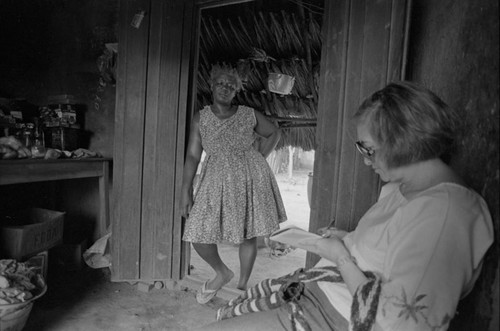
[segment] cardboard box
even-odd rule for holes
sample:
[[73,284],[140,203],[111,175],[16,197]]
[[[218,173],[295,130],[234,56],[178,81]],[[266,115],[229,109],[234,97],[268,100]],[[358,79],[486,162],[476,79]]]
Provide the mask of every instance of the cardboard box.
[[0,250],[5,257],[18,260],[22,260],[62,243],[65,212],[61,212],[38,208],[32,208],[24,210],[4,216],[2,221],[0,221]]

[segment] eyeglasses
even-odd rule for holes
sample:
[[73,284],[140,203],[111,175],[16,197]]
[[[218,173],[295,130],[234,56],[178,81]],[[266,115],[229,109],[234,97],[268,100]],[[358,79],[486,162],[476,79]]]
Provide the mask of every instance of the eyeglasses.
[[374,157],[375,151],[373,148],[371,148],[364,146],[364,143],[360,141],[357,141],[355,144],[357,149],[362,156],[366,158],[371,160]]
[[233,92],[237,89],[235,85],[222,82],[217,82],[216,84],[215,82],[215,87],[218,88],[225,88],[231,92]]

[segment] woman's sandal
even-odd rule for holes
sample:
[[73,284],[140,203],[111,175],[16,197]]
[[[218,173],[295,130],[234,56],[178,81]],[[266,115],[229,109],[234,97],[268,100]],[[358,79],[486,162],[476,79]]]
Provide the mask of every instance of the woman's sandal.
[[207,281],[203,283],[202,287],[199,290],[196,295],[197,302],[200,304],[205,304],[209,302],[217,293],[219,289],[215,290],[210,290],[205,288],[208,282],[208,279]]

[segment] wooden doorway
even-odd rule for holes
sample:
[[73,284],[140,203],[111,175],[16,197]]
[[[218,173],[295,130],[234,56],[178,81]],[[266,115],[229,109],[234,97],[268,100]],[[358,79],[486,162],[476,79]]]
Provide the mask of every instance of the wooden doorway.
[[[120,27],[113,177],[113,194],[114,198],[112,231],[113,279],[119,281],[170,279],[181,279],[187,272],[188,251],[181,241],[182,228],[179,213],[176,206],[178,201],[186,135],[191,115],[196,108],[196,89],[198,41],[201,10],[216,6],[242,4],[249,1],[177,0],[121,0],[119,22]],[[351,229],[356,225],[357,219],[375,199],[379,186],[376,178],[363,167],[355,154],[349,134],[349,114],[365,95],[392,80],[400,79],[404,71],[406,18],[409,6],[406,0],[360,1],[345,0],[341,1],[326,1],[323,15],[321,57],[317,116],[318,122],[315,135],[316,149],[314,166],[315,180],[313,185],[310,230],[314,230],[334,217],[339,221],[338,226]],[[139,28],[130,25],[131,19],[143,11],[147,12]],[[293,0],[292,3],[312,3],[312,0]]]
[[[263,113],[278,124],[282,130],[282,139],[278,145],[278,156],[273,159],[279,163],[275,172],[282,171],[278,179],[285,205],[293,206],[294,201],[287,201],[287,197],[295,192],[289,189],[283,189],[283,185],[295,189],[300,185],[303,190],[299,201],[307,210],[302,217],[307,229],[309,225],[309,208],[307,194],[308,172],[297,170],[296,175],[301,177],[288,180],[287,163],[291,158],[290,147],[313,152],[315,143],[315,128],[317,115],[318,83],[321,48],[321,22],[323,15],[323,0],[294,1],[284,0],[275,1],[202,1],[197,9],[199,26],[196,30],[199,34],[193,39],[198,41],[195,78],[197,94],[196,108],[191,110],[191,114],[211,103],[211,93],[208,81],[210,69],[214,64],[224,62],[238,68],[244,79],[244,89],[235,98],[238,104],[249,106]],[[260,246],[251,281],[280,275],[294,268],[304,267],[305,261],[305,252],[295,251],[291,254],[283,255],[290,252],[271,249],[264,238],[259,238]],[[272,73],[284,73],[295,77],[295,85],[289,95],[281,95],[270,91],[267,85],[268,76]],[[239,271],[238,249],[232,245],[220,244],[219,248],[221,256],[231,269]],[[190,260],[192,268],[190,274],[202,279],[211,277],[211,270],[193,250]],[[299,223],[291,214],[291,208],[287,208],[289,223]],[[293,180],[297,180],[297,185],[293,185]],[[274,268],[269,267],[270,262]],[[269,273],[271,269],[275,274]],[[282,265],[281,269],[276,267]]]
[[[355,227],[360,217],[375,200],[380,187],[379,179],[362,165],[362,161],[354,152],[352,130],[349,121],[350,115],[365,96],[389,82],[403,78],[406,55],[409,10],[412,6],[409,0],[386,0],[375,3],[371,1],[329,1],[321,2],[304,0],[289,2],[301,5],[321,5],[322,15],[322,36],[320,73],[318,81],[319,93],[310,98],[317,103],[316,111],[311,117],[318,123],[317,128],[312,130],[314,137],[315,158],[309,230],[313,231],[336,218],[338,227],[351,230]],[[203,10],[217,9],[219,15],[230,15],[232,8],[243,8],[242,3],[248,5],[248,1],[198,1],[197,21],[204,22]],[[241,47],[241,41],[230,38],[234,25],[225,31],[218,31],[224,35],[220,39],[236,43],[235,47]],[[198,58],[196,68],[201,68],[195,75],[206,75],[209,69],[200,62],[207,60]],[[210,23],[211,33],[215,33],[222,24],[216,21]],[[307,265],[311,265],[318,259],[313,255],[307,257]],[[239,58],[226,57],[227,61],[237,63]],[[198,34],[194,40],[198,40],[203,23],[196,30]],[[245,95],[245,100],[252,105],[253,100]],[[314,78],[305,84],[316,84]],[[200,55],[200,43],[195,53]],[[255,1],[256,5],[261,5],[263,1]],[[200,98],[192,104],[200,104]],[[265,52],[264,56],[274,55]],[[217,42],[212,40],[200,42]]]

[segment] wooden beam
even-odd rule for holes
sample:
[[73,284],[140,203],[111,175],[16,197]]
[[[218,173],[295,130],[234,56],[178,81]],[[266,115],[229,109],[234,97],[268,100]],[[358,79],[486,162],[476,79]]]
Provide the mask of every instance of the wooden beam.
[[[115,120],[113,170],[113,191],[115,199],[112,216],[112,230],[113,234],[112,249],[112,280],[135,279],[139,278],[140,248],[140,229],[142,190],[144,123],[148,52],[148,44],[150,13],[150,0],[120,0],[119,7],[119,40]],[[143,10],[147,12],[139,28],[132,27],[131,23],[133,16]]]
[[256,1],[254,0],[196,0],[195,4],[201,9],[204,9],[218,7],[222,6],[238,4]]

